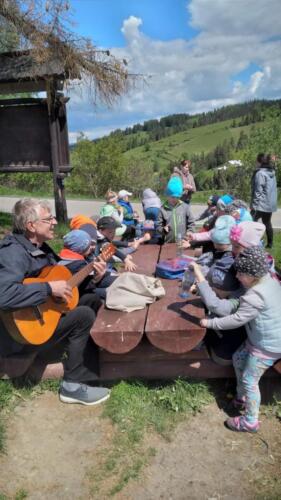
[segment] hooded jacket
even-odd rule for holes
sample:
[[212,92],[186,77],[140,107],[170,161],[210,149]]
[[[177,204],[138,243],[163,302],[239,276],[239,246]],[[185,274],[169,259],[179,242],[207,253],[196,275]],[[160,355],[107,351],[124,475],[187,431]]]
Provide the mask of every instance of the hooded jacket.
[[273,168],[262,167],[257,169],[252,178],[252,186],[251,208],[258,211],[270,213],[277,211],[277,187],[275,171]]
[[149,208],[160,208],[161,206],[161,200],[153,190],[149,188],[148,188],[143,191],[142,203],[143,209],[144,211],[148,209]]
[[[168,243],[175,242],[175,241],[179,233],[183,238],[187,231],[194,231],[195,225],[195,219],[192,213],[189,205],[179,200],[175,206],[171,206],[167,201],[163,204],[160,210],[155,226],[158,234],[162,236],[165,242]],[[163,232],[166,225],[169,228],[168,233]]]

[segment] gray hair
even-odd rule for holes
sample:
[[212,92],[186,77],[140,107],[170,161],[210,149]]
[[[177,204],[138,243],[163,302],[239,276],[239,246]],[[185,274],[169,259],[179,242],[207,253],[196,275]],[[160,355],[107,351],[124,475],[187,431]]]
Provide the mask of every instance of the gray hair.
[[51,207],[48,201],[28,198],[20,200],[14,205],[12,215],[13,213],[13,231],[16,233],[23,233],[26,231],[27,223],[36,221],[40,219],[39,213],[39,209],[42,208],[48,210],[51,214]]

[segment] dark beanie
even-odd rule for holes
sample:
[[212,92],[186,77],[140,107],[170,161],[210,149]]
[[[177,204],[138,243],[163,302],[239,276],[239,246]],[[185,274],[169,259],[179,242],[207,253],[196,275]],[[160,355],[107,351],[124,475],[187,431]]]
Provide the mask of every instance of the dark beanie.
[[264,250],[261,246],[255,246],[247,248],[236,258],[235,263],[236,271],[240,273],[249,275],[255,277],[260,278],[264,276],[268,273],[269,269],[268,262],[266,254]]

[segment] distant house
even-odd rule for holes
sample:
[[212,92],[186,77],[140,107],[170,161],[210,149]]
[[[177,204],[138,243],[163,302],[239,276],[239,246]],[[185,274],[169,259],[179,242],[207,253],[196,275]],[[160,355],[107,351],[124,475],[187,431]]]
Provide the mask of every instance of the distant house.
[[239,166],[243,166],[243,164],[241,160],[229,160],[226,165],[225,165],[218,167],[217,166],[217,170],[224,170],[224,171],[228,169],[229,166],[234,166],[238,167]]
[[230,160],[227,162],[231,165],[237,166],[241,166],[243,165],[241,160]]

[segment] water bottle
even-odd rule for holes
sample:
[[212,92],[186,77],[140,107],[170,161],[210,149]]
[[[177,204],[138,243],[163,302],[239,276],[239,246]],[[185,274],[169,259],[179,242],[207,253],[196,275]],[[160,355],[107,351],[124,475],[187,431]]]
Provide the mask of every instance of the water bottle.
[[190,294],[189,290],[192,285],[194,282],[195,278],[193,270],[189,268],[188,267],[185,271],[182,279],[181,290],[179,294],[180,297],[183,298],[187,298],[191,295]]
[[142,224],[141,222],[137,222],[137,223],[135,227],[135,236],[137,239],[141,237],[142,235]]
[[178,257],[182,257],[183,253],[183,242],[181,233],[178,233],[176,239],[176,256]]

